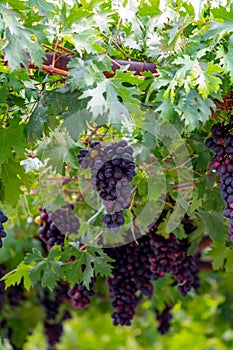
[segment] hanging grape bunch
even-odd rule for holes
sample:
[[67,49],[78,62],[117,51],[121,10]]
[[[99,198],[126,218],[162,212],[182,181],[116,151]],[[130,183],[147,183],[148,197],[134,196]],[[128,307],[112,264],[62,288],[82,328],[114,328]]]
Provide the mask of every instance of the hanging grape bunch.
[[6,236],[6,232],[4,231],[3,222],[4,224],[7,220],[8,222],[8,218],[0,209],[0,248],[1,248],[3,244],[2,239],[3,238],[7,237]]
[[40,239],[47,245],[48,249],[55,245],[59,245],[63,246],[66,234],[77,233],[79,226],[80,226],[79,221],[73,213],[73,205],[69,205],[57,209],[48,213],[46,209],[39,207],[40,212],[41,210],[40,221],[40,227],[38,231]]
[[[163,211],[160,217],[149,230],[149,232],[138,239],[137,244],[135,241],[125,245],[112,248],[106,248],[105,251],[114,261],[112,264],[113,268],[113,277],[108,277],[107,281],[109,288],[109,294],[113,299],[112,306],[114,309],[112,316],[114,325],[130,325],[135,313],[137,307],[143,295],[151,298],[153,291],[153,287],[152,282],[162,278],[168,273],[172,275],[174,282],[173,286],[176,286],[184,298],[191,289],[197,290],[200,286],[199,282],[198,269],[195,259],[192,255],[188,255],[189,244],[187,238],[180,240],[172,233],[166,238],[157,233],[159,224],[165,219],[167,212]],[[187,235],[193,232],[196,228],[190,219],[186,217],[181,221]],[[166,333],[169,328],[169,322],[170,316],[164,316],[170,310],[166,310],[164,314],[159,316],[160,322],[164,318],[164,322],[159,329],[160,332]]]
[[59,283],[52,293],[48,290],[43,290],[38,291],[37,296],[38,300],[43,307],[45,311],[44,328],[48,345],[48,349],[55,349],[54,345],[59,342],[63,332],[63,321],[71,317],[69,311],[59,310],[61,305],[68,300],[67,292],[67,288],[66,284]]
[[170,305],[166,305],[164,309],[160,312],[158,311],[160,310],[155,309],[156,316],[156,320],[157,320],[159,325],[158,328],[159,333],[164,334],[165,334],[169,331],[171,324],[172,315],[171,312],[172,306]]
[[119,140],[121,141],[111,143],[104,147],[97,141],[92,141],[90,145],[91,150],[86,149],[82,149],[78,155],[78,159],[79,163],[83,169],[91,168],[91,179],[93,187],[99,194],[102,200],[106,210],[106,213],[103,217],[102,222],[110,229],[114,232],[117,232],[124,223],[123,209],[129,208],[130,204],[130,200],[132,193],[132,187],[131,182],[135,174],[135,165],[133,157],[133,148],[124,140]]
[[94,296],[94,287],[95,279],[96,278],[92,277],[91,282],[89,286],[89,289],[81,283],[79,284],[75,284],[74,287],[70,288],[68,291],[68,296],[71,298],[72,304],[73,307],[82,309],[86,307],[90,302],[90,297]]
[[218,123],[214,125],[211,130],[212,137],[208,138],[205,143],[206,147],[211,149],[215,154],[214,158],[209,166],[211,170],[215,170],[217,175],[220,176],[220,189],[222,193],[222,197],[226,205],[224,213],[225,217],[230,219],[229,228],[228,232],[233,242],[233,125],[231,120],[231,123],[226,125],[222,123]]

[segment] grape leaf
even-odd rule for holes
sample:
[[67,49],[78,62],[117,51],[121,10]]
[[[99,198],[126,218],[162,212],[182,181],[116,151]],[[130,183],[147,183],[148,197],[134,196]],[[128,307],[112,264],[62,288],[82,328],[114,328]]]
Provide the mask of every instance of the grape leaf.
[[39,250],[34,248],[32,252],[27,254],[25,258],[25,264],[33,264],[29,271],[29,276],[32,286],[40,282],[43,287],[47,287],[52,291],[56,285],[57,281],[63,278],[62,262],[53,259],[60,254],[60,248],[54,247],[51,249],[47,258],[44,258]]
[[20,284],[20,283],[23,278],[24,287],[28,290],[30,289],[32,285],[28,275],[29,269],[30,271],[31,266],[27,265],[23,262],[21,262],[17,267],[17,268],[4,275],[4,277],[0,280],[4,280],[5,282],[5,286],[8,287],[12,285]]
[[[75,257],[75,261],[65,263],[63,267],[64,274],[67,281],[70,284],[71,288],[76,284],[80,283],[83,281],[85,276],[85,285],[88,287],[94,274],[92,268],[86,258],[86,256],[85,252],[81,252],[77,250],[74,249],[74,255],[72,255],[68,254],[70,260],[71,257]],[[85,264],[85,269],[83,272],[82,268]],[[85,275],[83,275],[85,270],[86,270]],[[67,256],[67,251],[65,252],[66,256]],[[64,259],[64,254],[63,256],[63,261]]]
[[216,241],[211,245],[211,249],[208,253],[208,255],[212,260],[212,266],[214,270],[219,270],[223,268],[226,256],[226,251],[225,242],[222,242]]
[[199,214],[202,220],[205,225],[205,228],[210,237],[215,241],[222,242],[226,241],[225,240],[226,235],[227,231],[227,226],[226,222],[222,216],[222,214],[213,211],[209,212],[205,212],[200,210]]
[[225,7],[224,6],[220,6],[216,8],[212,8],[211,11],[211,12],[214,17],[214,18],[222,20],[229,20],[233,21],[233,4],[230,4],[231,8],[230,11]]
[[188,95],[184,98],[179,97],[178,105],[174,107],[180,115],[182,120],[184,120],[185,124],[187,127],[188,131],[192,131],[199,127],[199,122],[206,123],[212,114],[212,110],[216,109],[214,102],[208,98],[204,99],[198,92],[192,89]]
[[94,28],[82,28],[82,24],[80,20],[79,26],[75,28],[73,25],[73,29],[69,31],[67,30],[62,33],[61,34],[62,37],[75,46],[75,48],[80,55],[81,57],[82,55],[82,51],[86,51],[88,53],[101,53],[105,52],[105,49],[101,47],[100,42],[101,44],[101,38],[98,31]]
[[20,164],[13,160],[6,164],[2,164],[0,168],[0,178],[3,186],[4,194],[4,198],[7,203],[14,207],[17,205],[19,196],[22,193],[21,186],[26,186],[29,188],[31,184],[31,180],[30,176],[26,174],[24,169]]
[[183,55],[183,57],[176,58],[173,62],[173,64],[181,66],[182,67],[178,68],[174,76],[163,95],[164,99],[168,99],[169,95],[170,97],[172,105],[173,104],[175,100],[176,92],[177,87],[184,86],[185,90],[187,94],[190,92],[190,79],[187,79],[187,75],[192,71],[193,67],[196,62],[191,59],[188,55]]
[[1,146],[0,161],[0,165],[7,162],[9,160],[13,158],[13,151],[15,152],[17,156],[23,156],[26,145],[26,139],[25,141],[24,129],[25,131],[24,125],[19,125],[19,119],[15,117],[15,118],[11,120],[9,126],[5,127],[4,126],[0,126],[0,134]]
[[225,20],[224,22],[220,23],[216,22],[212,22],[208,23],[209,29],[206,30],[203,36],[203,39],[206,40],[214,38],[219,40],[223,35],[227,33],[231,33],[233,30],[233,21],[232,19],[230,20]]
[[36,283],[40,283],[44,288],[46,287],[50,289],[52,291],[56,285],[59,280],[63,278],[63,273],[60,265],[59,262],[44,260],[42,260],[42,261],[38,263],[29,270],[29,277],[33,287]]
[[49,165],[59,173],[63,173],[63,164],[66,163],[72,164],[73,168],[77,168],[77,158],[76,154],[77,147],[74,142],[68,134],[64,132],[62,132],[57,128],[55,131],[51,133],[49,137],[45,137],[44,140],[39,142],[38,149],[38,157],[43,161],[48,160],[46,164]]
[[222,47],[224,46],[219,47],[217,54],[217,56],[220,60],[220,64],[223,68],[227,75],[228,73],[230,77],[231,85],[233,82],[233,64],[232,60],[233,50],[233,39],[231,36],[228,41],[228,49],[226,53],[226,48]]
[[219,90],[221,82],[222,82],[220,78],[214,75],[217,73],[219,73],[223,70],[219,66],[210,62],[208,65],[206,70],[204,72],[201,68],[200,65],[195,65],[195,67],[192,72],[196,79],[198,91],[202,95],[205,100],[211,92],[216,92]]
[[169,98],[165,100],[158,106],[155,111],[160,113],[161,117],[165,120],[169,122],[173,122],[175,118],[176,114],[174,107],[171,103],[170,98]]
[[65,119],[77,111],[77,109],[82,109],[83,107],[78,100],[80,93],[81,92],[77,91],[71,92],[70,88],[67,84],[61,88],[50,91],[44,91],[41,97],[33,111],[30,117],[29,122],[27,126],[28,136],[28,141],[32,143],[34,141],[41,137],[46,125],[49,124],[50,129],[54,129],[58,124],[58,120],[55,118],[60,115]]
[[[94,117],[96,117],[104,113],[109,112],[109,123],[119,123],[121,124],[130,122],[130,112],[138,117],[142,116],[143,114],[140,108],[139,101],[135,96],[140,94],[139,90],[135,86],[123,85],[126,83],[134,85],[141,83],[140,79],[138,77],[134,77],[132,72],[122,72],[127,68],[123,66],[122,70],[117,71],[117,72],[113,78],[107,79],[106,78],[96,83],[96,87],[87,89],[83,93],[80,98],[89,98],[88,102],[87,107],[92,112]],[[122,99],[123,103],[120,102],[119,97]]]
[[11,10],[0,4],[0,12],[4,22],[5,26],[5,32],[7,43],[3,49],[5,53],[5,57],[4,58],[8,63],[12,70],[19,68],[22,63],[26,67],[28,67],[29,61],[29,57],[36,66],[41,66],[43,59],[45,56],[43,48],[35,41],[31,41],[31,35],[30,31],[23,27],[17,19],[18,14]]
[[[65,276],[72,287],[76,283],[82,282],[88,289],[90,284],[92,276],[99,274],[104,277],[105,276],[111,276],[111,271],[112,267],[108,262],[114,261],[104,253],[100,248],[92,247],[87,247],[86,250],[81,251],[76,249],[75,247],[69,247],[64,249],[64,252],[62,256],[62,260],[65,261],[69,260],[71,257],[75,257],[75,261],[66,263],[63,266]],[[81,268],[85,265],[85,269]]]
[[25,2],[18,0],[2,0],[1,2],[5,4],[8,3],[13,9],[18,10],[28,10],[31,8],[29,7],[25,4]]
[[94,267],[95,275],[100,275],[103,277],[109,276],[112,277],[112,267],[109,263],[115,261],[109,257],[102,249],[94,247],[88,247],[88,251],[89,253],[92,257],[91,261],[94,263]]
[[229,248],[224,252],[226,255],[226,259],[225,264],[224,266],[227,272],[233,272],[233,250],[230,248]]
[[140,2],[140,4],[138,8],[138,14],[142,16],[153,16],[157,15],[161,13],[161,12],[160,8],[159,10],[160,0],[149,0],[148,3],[144,2]]

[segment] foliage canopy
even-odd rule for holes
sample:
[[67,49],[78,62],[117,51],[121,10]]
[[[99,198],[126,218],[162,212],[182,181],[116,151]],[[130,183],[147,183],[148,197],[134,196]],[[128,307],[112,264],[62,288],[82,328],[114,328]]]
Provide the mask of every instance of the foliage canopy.
[[[232,321],[231,273],[233,269],[233,246],[227,235],[228,221],[223,217],[224,205],[221,198],[217,176],[207,168],[214,154],[203,146],[213,124],[219,121],[230,122],[231,111],[217,108],[233,88],[233,3],[228,0],[177,1],[163,0],[130,1],[72,0],[41,1],[35,0],[2,0],[0,4],[0,47],[2,58],[0,65],[0,192],[1,206],[10,218],[6,228],[8,235],[0,252],[0,263],[7,265],[7,273],[4,278],[6,287],[23,282],[28,292],[28,300],[33,310],[40,310],[35,301],[35,288],[39,285],[53,290],[58,281],[65,279],[71,286],[82,281],[88,287],[94,274],[102,277],[111,276],[111,260],[97,243],[96,237],[102,234],[105,246],[123,244],[130,229],[132,239],[146,233],[150,225],[158,216],[166,204],[167,195],[171,200],[170,216],[159,227],[159,233],[166,237],[171,231],[180,239],[187,237],[180,223],[186,213],[198,228],[189,236],[191,254],[201,249],[201,259],[212,264],[212,271],[201,272],[202,288],[198,297],[192,291],[186,300],[180,298],[176,292],[169,289],[170,277],[157,284],[151,303],[145,301],[132,328],[137,337],[128,334],[126,348],[133,345],[135,349],[158,349],[170,349],[171,344],[179,349],[190,344],[189,328],[200,334],[196,341],[198,349],[225,349],[233,346]],[[92,139],[107,143],[125,138],[133,147],[138,171],[133,181],[134,193],[130,209],[124,212],[126,224],[116,236],[101,226],[103,211],[99,197],[90,186],[90,174],[79,167],[77,153]],[[74,214],[80,219],[80,229],[66,237],[64,249],[55,245],[46,256],[38,239],[38,225],[35,221],[40,205],[53,210],[67,203],[75,204]],[[161,309],[168,300],[176,304],[174,327],[178,331],[187,314],[189,318],[179,336],[175,330],[170,339],[152,338],[152,315],[145,321],[146,310],[155,304]],[[112,63],[118,60],[152,62],[157,65],[159,77],[147,71],[137,76],[124,65],[108,78],[103,72],[111,72]],[[45,52],[70,56],[67,75],[53,74],[44,66]],[[109,323],[104,302],[96,300],[94,312],[102,313],[115,344],[111,349],[119,349],[118,334]],[[14,330],[18,327],[13,321],[17,314],[25,311],[24,327],[31,323],[26,304],[7,315],[9,305],[4,308],[2,319],[7,318]],[[74,316],[70,323],[80,334],[84,332],[81,324]],[[42,318],[41,312],[36,312],[33,321],[39,331]],[[67,335],[57,349],[71,349]],[[89,325],[96,315],[80,315]],[[90,349],[94,349],[95,341],[79,336],[83,344],[90,340]],[[202,250],[202,241],[210,237],[211,245]],[[19,347],[25,340],[24,332],[17,340]],[[79,250],[78,239],[86,245],[86,250]],[[36,332],[26,346],[36,340]],[[59,73],[52,65],[49,69],[54,73]],[[129,331],[122,329],[122,338]],[[211,318],[205,331],[207,317]],[[138,329],[143,330],[137,338]],[[91,327],[97,328],[94,320]]]

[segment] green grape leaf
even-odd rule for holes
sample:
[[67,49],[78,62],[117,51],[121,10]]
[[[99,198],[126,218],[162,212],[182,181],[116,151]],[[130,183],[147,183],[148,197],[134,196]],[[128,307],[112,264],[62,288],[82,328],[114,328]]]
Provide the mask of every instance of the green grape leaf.
[[56,117],[59,116],[63,119],[66,119],[73,114],[79,110],[83,108],[83,106],[78,99],[80,92],[76,90],[72,92],[68,84],[61,88],[43,92],[41,97],[31,115],[28,125],[27,124],[28,138],[29,142],[33,142],[39,138],[41,138],[45,127],[53,130],[59,123]]
[[94,267],[95,275],[99,275],[98,274],[103,277],[107,277],[108,276],[112,277],[112,267],[109,263],[115,261],[109,257],[102,249],[94,247],[88,247],[88,251],[91,257],[92,262],[94,265]]
[[150,0],[146,3],[147,2],[140,2],[140,4],[138,8],[138,14],[142,16],[155,16],[161,13],[161,12],[160,8],[159,10],[160,0]]
[[212,260],[212,266],[214,270],[219,270],[223,268],[226,257],[226,251],[225,242],[216,241],[211,245],[211,249],[208,253],[207,256],[211,258]]
[[192,72],[196,79],[197,87],[199,92],[203,97],[205,100],[211,92],[216,92],[220,89],[221,79],[214,74],[219,73],[223,70],[219,66],[210,62],[208,65],[206,70],[204,72],[201,68],[200,65],[195,65],[195,67]]
[[220,66],[222,66],[225,73],[228,74],[229,74],[230,78],[231,84],[233,83],[233,64],[232,60],[233,50],[233,39],[231,36],[228,41],[228,49],[226,53],[226,49],[222,46],[219,47],[217,54],[217,56],[220,60]]
[[16,0],[2,0],[1,2],[5,4],[7,3],[15,10],[29,10],[30,8],[30,7],[26,5],[24,1]]
[[233,272],[233,250],[230,248],[229,248],[226,250],[224,256],[226,253],[226,259],[224,267],[225,267],[226,272]]
[[6,164],[2,164],[0,168],[0,179],[2,183],[4,194],[4,198],[7,203],[14,207],[17,205],[19,197],[23,192],[21,188],[21,186],[25,186],[29,188],[32,180],[28,174],[26,174],[24,168],[18,163],[13,160]]
[[212,22],[208,23],[208,25],[209,29],[206,30],[203,36],[204,41],[205,40],[208,40],[214,38],[216,38],[224,36],[224,34],[231,33],[233,30],[233,21],[232,19],[230,20],[225,20],[225,21],[221,23],[217,22]]
[[47,287],[52,291],[56,285],[59,280],[63,278],[62,262],[56,260],[53,258],[57,257],[57,249],[59,252],[59,248],[55,247],[51,249],[47,258],[44,258],[39,250],[34,248],[32,252],[27,254],[25,258],[25,263],[33,265],[28,272],[29,276],[32,286],[33,286],[40,282],[43,288]]
[[220,6],[216,8],[211,8],[211,12],[215,19],[224,20],[226,20],[233,21],[233,4],[231,4],[231,9],[229,12],[228,9],[226,7],[222,6]]
[[12,70],[19,68],[22,63],[27,68],[29,63],[29,57],[33,63],[38,66],[42,66],[41,65],[45,56],[43,48],[36,42],[31,40],[31,35],[30,31],[23,27],[17,19],[18,14],[11,10],[0,4],[0,10],[5,26],[5,32],[7,43],[3,49],[5,53],[5,57],[4,58],[8,63]]
[[82,51],[85,51],[84,50],[88,53],[104,53],[105,49],[100,45],[101,41],[101,38],[98,31],[94,28],[88,28],[82,27],[82,23],[80,21],[80,25],[76,29],[72,28],[71,32],[67,30],[60,34],[63,38],[75,46],[75,48],[80,55],[81,57],[82,55]]
[[68,133],[62,132],[60,130],[56,130],[53,132],[51,132],[49,137],[45,137],[45,139],[39,142],[38,149],[38,156],[42,161],[46,161],[48,166],[49,165],[59,173],[63,173],[63,164],[71,164],[73,168],[77,168],[77,147],[74,142],[71,138]]
[[0,165],[7,162],[8,161],[13,158],[14,152],[13,154],[14,151],[17,156],[23,156],[25,148],[27,144],[25,138],[24,132],[25,128],[24,125],[19,125],[19,119],[15,117],[15,118],[11,120],[9,125],[7,127],[1,126],[0,127],[1,152],[0,157]]
[[[113,78],[106,79],[106,78],[96,83],[96,87],[88,89],[84,91],[80,98],[89,98],[88,102],[87,107],[93,114],[95,118],[100,115],[108,112],[108,118],[110,123],[118,123],[123,124],[124,122],[128,123],[131,120],[129,112],[134,116],[139,117],[143,115],[143,114],[140,108],[140,101],[135,97],[140,95],[139,89],[134,86],[124,85],[125,83],[135,85],[135,84],[140,84],[141,82],[139,78],[134,76],[132,72],[125,72],[118,70]],[[123,103],[120,102],[119,97],[121,98]],[[121,69],[125,70],[126,66]]]
[[212,110],[217,109],[214,103],[210,98],[203,99],[203,97],[194,90],[192,89],[189,94],[185,97],[179,97],[178,104],[175,108],[177,112],[181,115],[181,119],[184,120],[185,124],[187,127],[188,131],[192,131],[199,127],[199,122],[206,123],[212,114]]
[[207,211],[199,211],[199,215],[205,226],[205,228],[208,234],[214,241],[223,242],[225,241],[227,229],[227,224],[223,217],[222,218],[222,214],[217,212],[211,211],[205,212]]
[[30,280],[28,275],[30,270],[31,266],[27,265],[23,262],[21,262],[17,267],[17,268],[4,275],[1,280],[5,281],[5,286],[8,287],[13,285],[19,285],[22,279],[23,279],[24,287],[27,289],[25,290],[30,290],[32,284]]
[[111,271],[112,267],[109,263],[114,261],[104,253],[100,248],[92,247],[88,247],[84,250],[78,250],[74,247],[69,247],[64,249],[64,252],[62,256],[62,261],[67,261],[71,258],[75,258],[75,260],[71,262],[68,262],[63,265],[64,273],[68,282],[70,283],[71,287],[78,283],[82,282],[88,289],[90,284],[92,277],[99,274],[104,277],[105,276],[111,276]]
[[159,113],[160,113],[161,117],[165,120],[169,122],[173,122],[177,113],[175,111],[174,107],[171,103],[170,98],[163,100],[163,102],[158,106],[155,111]]

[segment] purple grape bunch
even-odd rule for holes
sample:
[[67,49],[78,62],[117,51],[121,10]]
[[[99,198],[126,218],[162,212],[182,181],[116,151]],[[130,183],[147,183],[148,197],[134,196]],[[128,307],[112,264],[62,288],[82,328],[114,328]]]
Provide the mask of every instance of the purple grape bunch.
[[49,350],[55,350],[55,344],[59,343],[61,337],[63,332],[63,321],[71,317],[70,312],[63,310],[60,313],[60,305],[67,301],[68,297],[67,292],[68,292],[68,288],[66,284],[59,283],[52,293],[46,289],[39,291],[37,295],[38,300],[43,307],[45,312],[45,318],[43,324]]
[[4,214],[2,210],[0,210],[0,248],[1,248],[3,244],[2,239],[3,237],[4,239],[6,237],[6,233],[4,229],[3,223],[7,222],[8,221],[8,217]]
[[68,295],[71,299],[72,305],[74,308],[78,308],[83,309],[87,306],[86,305],[90,304],[90,297],[94,296],[94,290],[93,290],[95,279],[96,278],[92,277],[89,289],[81,283],[79,284],[76,283],[73,287],[68,290]]
[[83,169],[91,168],[91,179],[94,190],[98,192],[102,200],[106,210],[106,213],[103,217],[102,221],[108,228],[114,232],[118,232],[120,226],[124,225],[125,219],[124,221],[123,209],[129,208],[130,204],[130,199],[132,195],[132,187],[131,182],[136,173],[135,172],[135,164],[133,156],[133,148],[129,146],[126,140],[119,140],[121,141],[111,143],[104,147],[97,141],[92,141],[90,144],[90,150],[86,149],[81,150],[78,155],[78,161]]
[[[186,296],[189,291],[193,288],[196,290],[200,287],[199,283],[198,270],[194,257],[188,255],[189,244],[187,239],[178,240],[173,233],[167,238],[157,234],[158,225],[163,221],[166,216],[165,210],[157,221],[150,229],[148,233],[138,239],[137,244],[135,241],[123,246],[119,246],[114,248],[106,248],[105,251],[114,261],[112,264],[113,268],[113,277],[108,277],[107,281],[109,288],[109,293],[113,300],[112,305],[114,309],[112,316],[114,325],[130,325],[135,313],[137,307],[143,295],[150,298],[153,292],[153,287],[152,282],[164,277],[167,272],[173,276],[174,282],[173,286],[177,286],[182,296]],[[193,232],[196,228],[189,219],[185,218],[182,223],[187,234]],[[165,328],[169,326],[162,325],[160,331],[165,333]]]
[[209,166],[210,169],[215,171],[218,176],[220,176],[220,187],[222,198],[226,205],[224,212],[224,216],[229,219],[230,219],[228,232],[231,238],[231,241],[233,241],[233,125],[231,121],[229,124],[224,125],[224,123],[216,123],[211,129],[212,136],[207,139],[205,143],[205,146],[213,151],[215,155]]
[[73,213],[73,205],[69,205],[60,208],[55,211],[47,212],[47,210],[40,207],[38,208],[41,212],[40,219],[40,227],[38,231],[39,237],[47,246],[48,250],[55,245],[59,245],[64,246],[64,242],[66,234],[77,233],[80,225],[79,221]]
[[158,332],[162,334],[166,334],[170,329],[171,325],[172,315],[171,313],[172,305],[166,305],[162,311],[160,311],[157,309],[155,309],[156,319],[158,323]]

